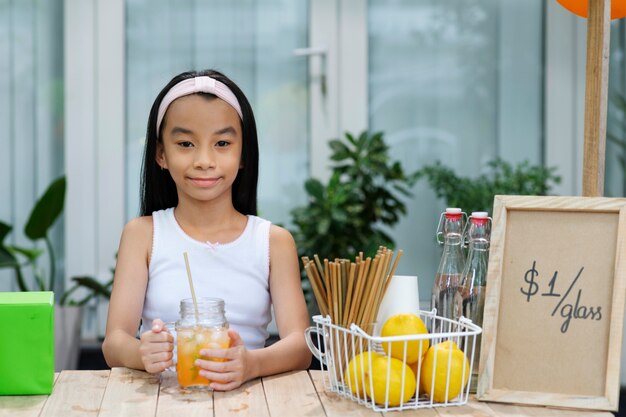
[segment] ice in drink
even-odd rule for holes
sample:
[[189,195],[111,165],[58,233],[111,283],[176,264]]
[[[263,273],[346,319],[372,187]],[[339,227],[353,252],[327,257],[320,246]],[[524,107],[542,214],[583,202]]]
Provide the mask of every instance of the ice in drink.
[[179,385],[183,388],[200,389],[208,389],[210,381],[199,374],[201,369],[194,364],[197,359],[201,359],[219,361],[224,361],[224,359],[214,358],[207,358],[200,355],[200,351],[204,349],[227,349],[230,345],[230,339],[227,332],[227,328],[220,327],[218,328],[195,327],[193,328],[179,328],[177,331],[177,363],[176,367]]

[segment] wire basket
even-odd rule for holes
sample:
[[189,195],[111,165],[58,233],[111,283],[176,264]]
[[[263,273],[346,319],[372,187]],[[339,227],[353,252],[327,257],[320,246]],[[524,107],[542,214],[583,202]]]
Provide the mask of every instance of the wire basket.
[[[469,397],[470,387],[477,371],[477,352],[481,328],[463,317],[456,321],[437,316],[435,310],[430,312],[419,311],[419,315],[430,332],[425,334],[383,337],[379,336],[379,324],[374,323],[366,330],[353,323],[349,329],[333,324],[329,316],[313,316],[314,325],[305,331],[305,337],[308,347],[320,362],[325,388],[359,403],[376,411],[388,411],[445,406],[456,406],[466,404]],[[454,349],[441,350],[443,353],[425,355],[428,347],[447,341],[454,342],[464,354],[464,358]],[[430,356],[430,368],[422,372],[425,367],[420,365]],[[416,364],[408,363],[407,358],[420,358]],[[459,381],[459,359],[463,365]],[[411,368],[411,372],[406,371],[405,364]]]

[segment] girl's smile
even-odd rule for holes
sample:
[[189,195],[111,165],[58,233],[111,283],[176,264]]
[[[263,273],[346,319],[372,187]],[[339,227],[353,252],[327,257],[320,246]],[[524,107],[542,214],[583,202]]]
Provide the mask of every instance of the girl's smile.
[[188,177],[189,180],[195,185],[199,187],[208,188],[212,187],[218,183],[221,179],[220,177],[210,178],[192,177]]

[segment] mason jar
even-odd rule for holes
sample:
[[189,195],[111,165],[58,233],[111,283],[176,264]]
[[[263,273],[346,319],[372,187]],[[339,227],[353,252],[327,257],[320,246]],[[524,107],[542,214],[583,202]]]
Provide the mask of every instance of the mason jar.
[[206,349],[227,349],[230,345],[230,339],[228,335],[228,325],[225,315],[225,305],[224,300],[217,298],[197,298],[197,312],[192,298],[180,300],[180,317],[175,326],[176,330],[177,360],[176,368],[179,385],[183,388],[196,389],[209,389],[210,381],[198,373],[202,370],[194,364],[197,359],[224,361],[224,359],[202,357],[200,351]]

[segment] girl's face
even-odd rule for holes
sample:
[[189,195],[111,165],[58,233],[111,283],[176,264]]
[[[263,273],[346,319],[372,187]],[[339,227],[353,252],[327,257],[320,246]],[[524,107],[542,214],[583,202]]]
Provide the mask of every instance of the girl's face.
[[201,201],[212,201],[218,199],[228,199],[232,202],[232,186],[241,167],[242,141],[241,123],[238,114],[230,105],[218,98],[210,99],[197,95],[190,95],[176,99],[169,107],[163,122],[162,142],[157,145],[156,161],[163,169],[168,169],[176,185],[180,201],[188,197]]

